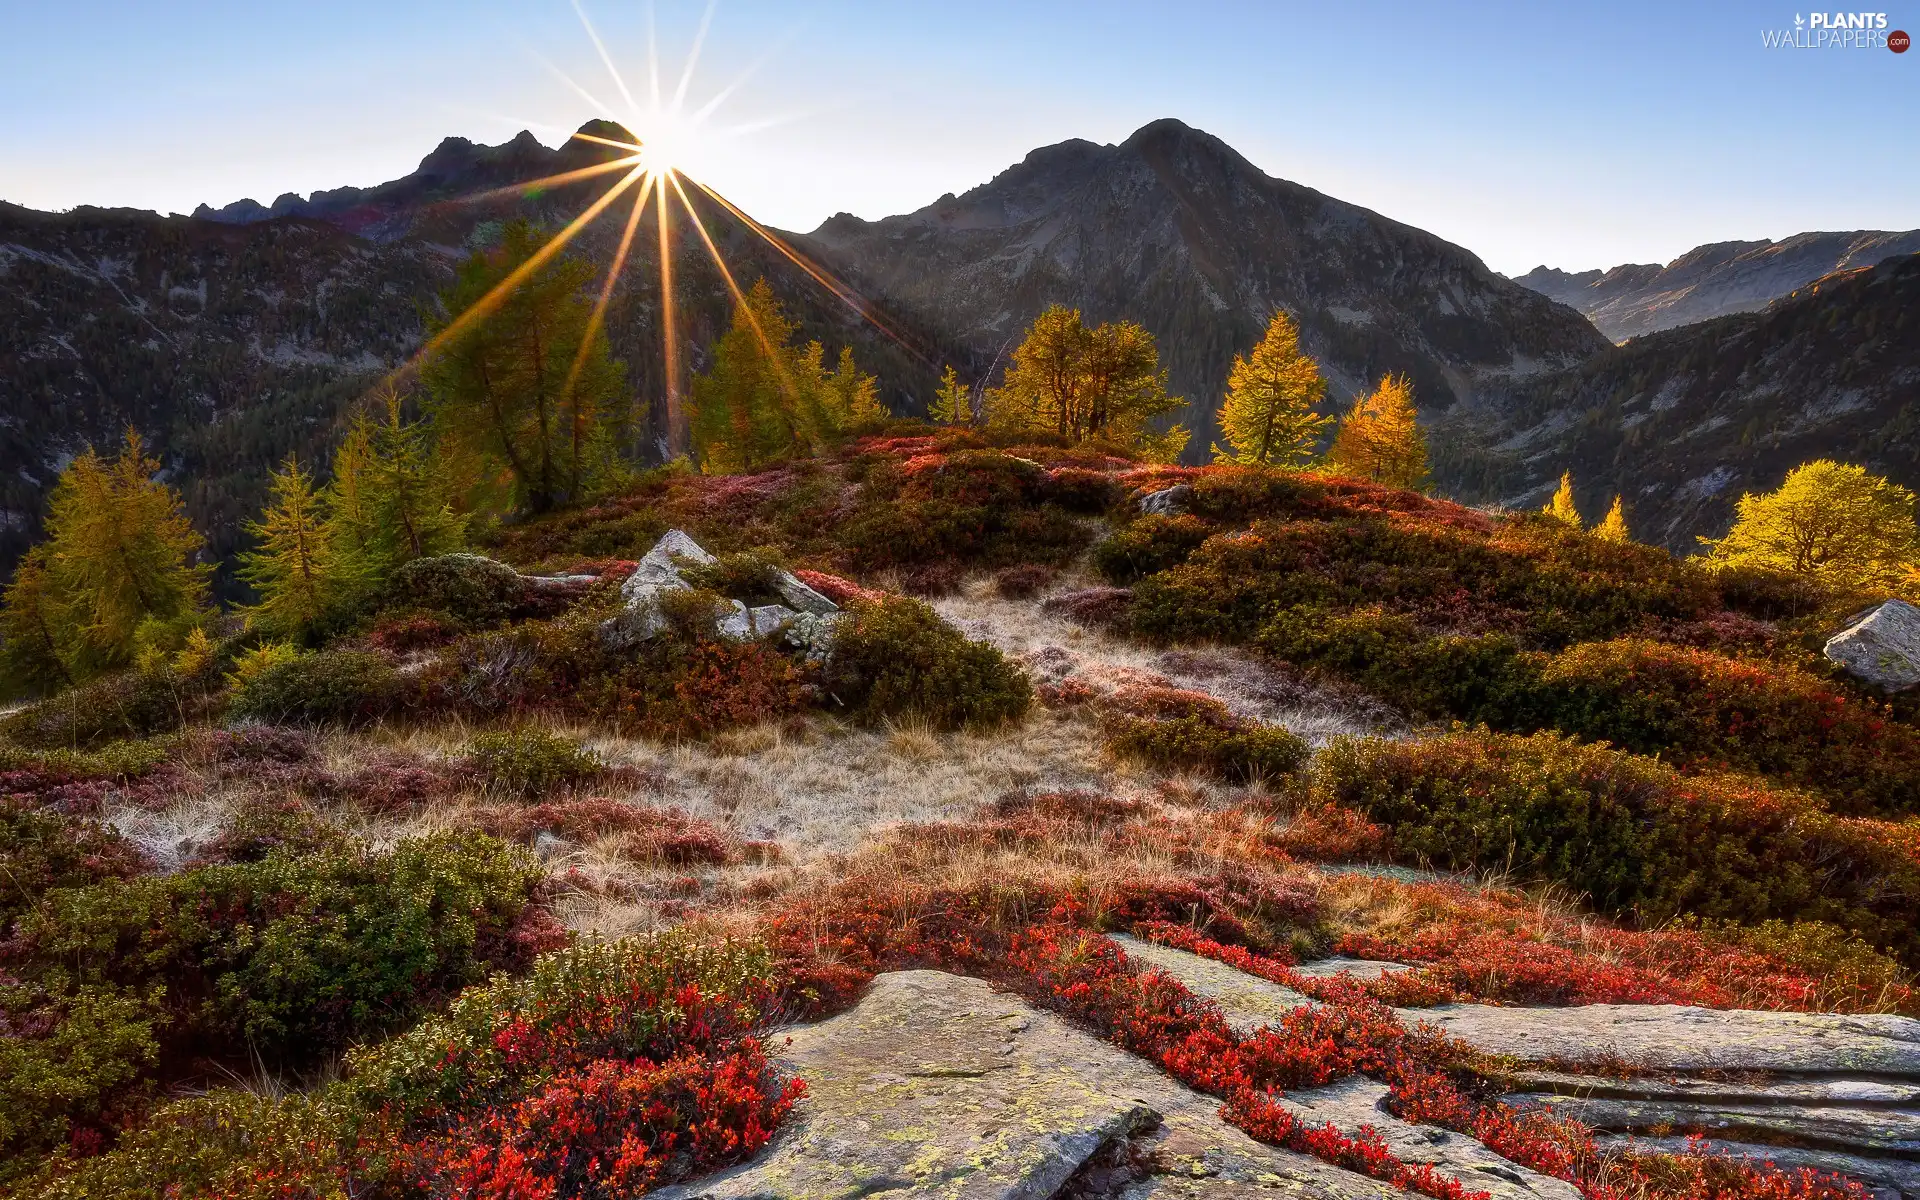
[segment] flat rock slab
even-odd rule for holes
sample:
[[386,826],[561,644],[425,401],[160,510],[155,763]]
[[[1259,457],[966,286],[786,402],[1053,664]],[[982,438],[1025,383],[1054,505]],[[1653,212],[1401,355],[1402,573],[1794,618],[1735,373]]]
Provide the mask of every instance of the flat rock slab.
[[1135,963],[1165,971],[1195,994],[1217,1003],[1230,1026],[1242,1036],[1261,1026],[1274,1024],[1294,1009],[1316,1003],[1298,992],[1199,955],[1120,934],[1109,935]]
[[1390,1092],[1386,1085],[1366,1078],[1352,1078],[1321,1088],[1290,1092],[1276,1101],[1301,1120],[1316,1125],[1330,1124],[1351,1137],[1363,1126],[1372,1126],[1401,1161],[1428,1165],[1460,1181],[1468,1190],[1483,1190],[1496,1200],[1579,1200],[1581,1194],[1573,1184],[1527,1169],[1503,1158],[1473,1138],[1438,1127],[1407,1122],[1389,1113],[1382,1103]]
[[[1865,1184],[1874,1200],[1920,1200],[1920,1162],[1895,1159],[1868,1158],[1840,1152],[1796,1147],[1781,1147],[1707,1138],[1704,1147],[1716,1154],[1771,1161],[1775,1166],[1788,1171],[1804,1169],[1845,1174]],[[1646,1153],[1687,1154],[1690,1144],[1685,1136],[1669,1135],[1653,1137],[1625,1136],[1596,1138],[1602,1150],[1630,1150]]]
[[1405,964],[1376,960],[1336,957],[1299,964],[1293,968],[1300,975],[1312,978],[1330,978],[1345,975],[1361,980],[1376,979],[1391,972],[1411,969]]
[[1794,1106],[1708,1102],[1651,1101],[1538,1094],[1524,1094],[1507,1097],[1515,1106],[1540,1107],[1600,1130],[1625,1133],[1673,1129],[1758,1134],[1795,1143],[1872,1154],[1920,1156],[1920,1112],[1810,1104]]
[[1612,1057],[1655,1070],[1693,1072],[1717,1070],[1920,1078],[1920,1020],[1888,1015],[1848,1015],[1715,1010],[1669,1005],[1592,1005],[1563,1008],[1505,1007],[1455,1004],[1403,1012],[1405,1019],[1426,1021],[1484,1050],[1526,1061],[1600,1062]]
[[1551,1071],[1520,1071],[1512,1075],[1515,1086],[1524,1091],[1621,1099],[1671,1099],[1695,1102],[1766,1103],[1790,1105],[1820,1103],[1920,1107],[1920,1082],[1900,1083],[1866,1079],[1826,1078],[1802,1079],[1763,1083],[1744,1083],[1686,1076],[1651,1075],[1620,1078]]
[[778,1061],[807,1081],[809,1091],[770,1148],[751,1163],[656,1194],[674,1200],[818,1200],[859,1197],[940,1197],[955,1200],[1047,1200],[1099,1154],[1123,1145],[1140,1167],[1109,1193],[1132,1200],[1246,1196],[1373,1200],[1402,1195],[1395,1189],[1302,1155],[1260,1144],[1218,1118],[1218,1101],[1186,1089],[1146,1062],[974,979],[926,970],[882,974],[855,1008],[820,1024],[793,1029]]

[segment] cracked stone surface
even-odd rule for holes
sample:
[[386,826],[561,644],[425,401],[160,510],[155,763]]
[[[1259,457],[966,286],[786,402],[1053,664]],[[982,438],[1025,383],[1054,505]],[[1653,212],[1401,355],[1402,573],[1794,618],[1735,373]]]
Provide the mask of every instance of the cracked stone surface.
[[1407,1122],[1389,1113],[1382,1105],[1389,1091],[1386,1085],[1366,1078],[1352,1078],[1321,1088],[1289,1092],[1277,1101],[1301,1120],[1315,1124],[1330,1124],[1350,1137],[1365,1124],[1374,1128],[1399,1159],[1412,1164],[1427,1164],[1457,1179],[1470,1190],[1484,1190],[1495,1200],[1579,1200],[1580,1194],[1575,1185],[1538,1173],[1505,1159],[1471,1137],[1438,1127]]
[[[1712,1153],[1760,1159],[1787,1170],[1808,1169],[1846,1174],[1864,1183],[1874,1200],[1920,1200],[1920,1162],[1892,1159],[1868,1158],[1842,1152],[1794,1147],[1783,1147],[1707,1138],[1704,1144]],[[1688,1151],[1688,1139],[1683,1136],[1630,1137],[1618,1136],[1596,1138],[1597,1144],[1605,1151],[1626,1150],[1680,1154]]]
[[[1594,1005],[1560,1008],[1452,1004],[1429,1009],[1398,1009],[1402,1021],[1429,1023],[1485,1051],[1524,1062],[1556,1063],[1556,1069],[1517,1071],[1512,1104],[1547,1108],[1612,1133],[1700,1131],[1732,1144],[1790,1142],[1800,1149],[1833,1153],[1884,1167],[1848,1169],[1866,1179],[1900,1178],[1920,1155],[1920,1021],[1898,1016],[1721,1011],[1671,1005]],[[1117,936],[1129,956],[1174,975],[1193,992],[1215,1001],[1238,1031],[1271,1022],[1304,999],[1290,990],[1193,954]],[[1650,1072],[1625,1078],[1560,1069],[1568,1064],[1623,1062]],[[1771,1146],[1740,1152],[1768,1158]],[[1725,1071],[1745,1078],[1707,1078]]]
[[1260,1144],[1218,1118],[1218,1101],[1183,1087],[1150,1064],[978,980],[927,970],[882,974],[856,1007],[823,1023],[793,1029],[778,1061],[807,1081],[809,1091],[772,1146],[754,1161],[656,1194],[675,1200],[801,1200],[864,1196],[1039,1200],[1053,1196],[1097,1153],[1124,1142],[1144,1169],[1115,1194],[1130,1200],[1174,1200],[1189,1197],[1297,1197],[1318,1200],[1379,1200],[1401,1192],[1303,1155]]

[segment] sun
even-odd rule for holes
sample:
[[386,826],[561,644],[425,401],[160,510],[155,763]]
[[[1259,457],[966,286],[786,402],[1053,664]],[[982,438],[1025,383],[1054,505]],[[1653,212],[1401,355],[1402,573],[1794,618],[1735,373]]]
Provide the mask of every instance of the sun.
[[[704,19],[685,68],[670,98],[663,97],[656,53],[653,58],[649,105],[639,105],[577,0],[575,9],[627,107],[630,141],[577,131],[572,138],[621,151],[601,163],[467,197],[470,202],[611,175],[611,186],[488,293],[454,318],[393,374],[409,373],[456,337],[499,309],[504,300],[562,251],[569,242],[624,197],[631,197],[618,245],[591,314],[587,335],[565,381],[570,390],[579,373],[650,206],[657,232],[665,415],[669,456],[687,452],[687,431],[680,404],[678,340],[673,263],[674,200],[764,346],[766,339],[689,193],[689,187],[744,226],[881,332],[919,358],[924,356],[853,290],[686,170],[702,141],[704,123],[745,79],[736,80],[691,112],[685,102],[708,23]],[[564,74],[562,80],[603,112],[608,109]]]

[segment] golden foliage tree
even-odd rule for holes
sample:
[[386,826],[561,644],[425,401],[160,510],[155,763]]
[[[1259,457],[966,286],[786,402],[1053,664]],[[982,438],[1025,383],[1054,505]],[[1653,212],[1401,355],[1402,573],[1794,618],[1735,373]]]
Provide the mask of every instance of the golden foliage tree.
[[1915,526],[1916,496],[1912,491],[1853,465],[1818,459],[1792,470],[1777,490],[1763,495],[1745,494],[1738,503],[1736,521],[1726,537],[1702,540],[1715,564],[1728,566],[1756,566],[1798,573],[1842,586],[1877,589],[1899,587],[1920,555],[1920,536]]
[[1606,515],[1594,531],[1595,535],[1604,540],[1617,543],[1625,543],[1631,540],[1624,514],[1622,497],[1616,494]]
[[831,370],[825,364],[825,348],[818,342],[795,346],[796,329],[764,279],[757,281],[736,307],[731,327],[715,344],[710,368],[692,379],[689,420],[696,455],[706,471],[718,472],[744,471],[792,458],[812,455],[859,427],[885,418],[875,377],[859,369],[850,348],[843,348]]
[[1183,399],[1168,394],[1154,339],[1143,326],[1126,320],[1087,328],[1079,311],[1055,304],[1039,314],[1014,354],[1002,385],[986,394],[987,423],[1020,432],[1049,433],[1077,443],[1096,439],[1134,450],[1152,459],[1167,460],[1177,457],[1189,437],[1186,429],[1176,424],[1164,433],[1154,433],[1150,423],[1183,407]]
[[1419,488],[1428,476],[1425,438],[1418,424],[1411,381],[1403,375],[1385,375],[1373,392],[1356,400],[1340,425],[1329,452],[1330,465],[1339,473],[1402,488]]
[[1577,529],[1582,526],[1582,520],[1575,502],[1570,470],[1563,473],[1553,497],[1541,510],[1546,515],[1563,522]]
[[[624,479],[624,466],[617,451],[619,437],[638,413],[626,387],[624,366],[612,357],[604,328],[592,327],[592,303],[583,292],[595,269],[583,260],[558,257],[525,277],[481,318],[462,327],[436,349],[422,370],[438,437],[447,451],[457,447],[509,477],[513,507],[536,513],[589,498]],[[441,299],[446,316],[430,324],[430,333],[440,334],[533,258],[544,242],[538,230],[523,220],[507,225],[498,250],[469,258]]]
[[456,511],[453,502],[454,482],[442,464],[425,423],[406,419],[402,397],[390,390],[376,397],[376,414],[357,412],[334,458],[332,477],[320,500],[326,513],[321,536],[329,603],[353,604],[382,584],[394,569],[411,560],[465,549],[470,515]]
[[1315,411],[1327,388],[1315,360],[1300,350],[1298,326],[1286,312],[1276,311],[1262,339],[1246,357],[1236,356],[1229,377],[1229,388],[1218,417],[1228,447],[1214,446],[1215,460],[1249,465],[1297,468],[1312,462],[1320,436],[1333,421]]
[[7,591],[4,624],[16,686],[36,690],[83,678],[132,662],[143,649],[171,649],[181,644],[206,611],[209,565],[194,562],[204,543],[187,519],[176,491],[155,478],[161,463],[147,455],[141,436],[130,430],[119,456],[105,461],[90,448],[69,464],[52,491],[46,543],[26,558]]
[[337,597],[342,581],[335,576],[327,534],[325,500],[294,456],[290,455],[271,481],[272,500],[260,520],[246,527],[259,542],[257,548],[241,555],[238,576],[253,586],[261,600],[243,611],[249,625],[283,637],[299,636],[314,627]]
[[970,391],[962,385],[954,368],[950,365],[944,369],[939,390],[929,407],[929,419],[937,424],[954,426],[971,424],[973,416]]

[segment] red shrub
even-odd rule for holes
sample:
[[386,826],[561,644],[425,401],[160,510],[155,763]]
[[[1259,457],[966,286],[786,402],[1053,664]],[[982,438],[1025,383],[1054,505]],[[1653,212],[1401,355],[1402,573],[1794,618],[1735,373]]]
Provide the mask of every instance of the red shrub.
[[509,1107],[488,1109],[413,1147],[412,1173],[418,1185],[436,1194],[519,1200],[628,1196],[749,1158],[763,1147],[805,1089],[801,1081],[779,1079],[757,1041],[749,1037],[730,1050],[711,1055],[688,1051],[662,1064],[604,1059],[555,1076],[539,1090]]
[[800,569],[793,572],[798,579],[842,607],[846,607],[857,601],[876,602],[884,598],[885,592],[863,587],[839,576],[812,570]]

